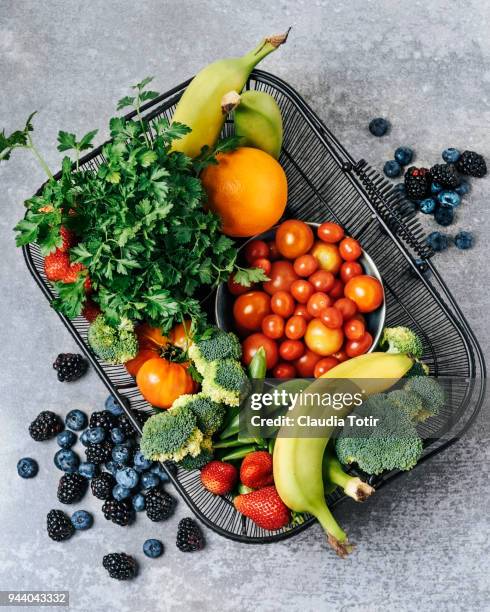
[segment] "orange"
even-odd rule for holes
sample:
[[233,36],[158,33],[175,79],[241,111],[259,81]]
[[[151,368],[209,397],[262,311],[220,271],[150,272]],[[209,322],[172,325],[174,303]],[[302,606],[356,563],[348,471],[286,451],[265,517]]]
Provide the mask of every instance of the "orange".
[[224,234],[234,237],[249,237],[263,232],[275,224],[283,215],[287,200],[287,181],[285,173],[280,164],[270,155],[258,149],[247,147],[241,147],[233,151],[217,155],[218,164],[208,166],[201,174],[202,182],[208,196],[208,208],[218,214],[222,220]]

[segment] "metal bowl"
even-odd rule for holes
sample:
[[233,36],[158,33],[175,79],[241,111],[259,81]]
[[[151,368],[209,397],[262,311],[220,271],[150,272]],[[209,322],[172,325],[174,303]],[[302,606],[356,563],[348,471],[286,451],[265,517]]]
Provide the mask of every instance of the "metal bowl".
[[[221,283],[217,289],[215,301],[215,317],[217,326],[226,331],[234,331],[233,312],[233,305],[235,297],[229,291],[226,283]],[[373,337],[373,343],[368,352],[372,352],[376,347],[380,339],[385,322],[386,308],[386,300],[384,295],[382,305],[375,311],[365,314],[367,328]],[[363,254],[358,260],[361,264],[366,274],[373,276],[382,283],[382,278],[372,258],[363,250]],[[263,240],[267,242],[274,239],[277,225],[269,230],[253,237],[248,240],[239,248],[241,252],[247,243],[253,240]],[[321,224],[315,223],[308,223],[309,226],[316,229]]]

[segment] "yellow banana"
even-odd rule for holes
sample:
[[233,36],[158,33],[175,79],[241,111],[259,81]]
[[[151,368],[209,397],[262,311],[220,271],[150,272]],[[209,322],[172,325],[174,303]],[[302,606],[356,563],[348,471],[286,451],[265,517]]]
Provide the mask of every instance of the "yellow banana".
[[174,141],[173,150],[182,152],[191,157],[196,157],[201,152],[201,148],[206,145],[213,146],[218,138],[224,123],[225,117],[221,109],[221,102],[224,95],[231,90],[241,92],[253,68],[265,57],[286,41],[288,33],[272,36],[265,38],[255,49],[241,57],[218,60],[206,67],[197,74],[186,89],[177,106],[171,121],[182,123],[188,126],[192,131],[179,140]]
[[[327,534],[328,541],[340,557],[345,557],[352,549],[346,534],[337,523],[326,504],[322,471],[322,463],[325,449],[334,429],[334,426],[323,428],[321,437],[313,438],[301,436],[301,428],[298,424],[295,430],[285,427],[279,431],[274,448],[273,459],[274,482],[281,499],[291,509],[298,512],[308,512],[316,517]],[[334,379],[349,379],[361,387],[366,395],[386,391],[413,366],[413,361],[410,357],[400,354],[378,353],[369,353],[339,364],[322,377],[332,379],[332,387],[326,386],[326,381],[319,379],[306,388],[306,393],[331,393],[334,387],[338,392],[342,383],[336,383]],[[299,416],[312,414],[312,406],[299,403],[288,414],[297,424]],[[350,406],[344,406],[339,410],[322,408],[322,416],[335,415],[339,418],[343,418],[354,408]]]

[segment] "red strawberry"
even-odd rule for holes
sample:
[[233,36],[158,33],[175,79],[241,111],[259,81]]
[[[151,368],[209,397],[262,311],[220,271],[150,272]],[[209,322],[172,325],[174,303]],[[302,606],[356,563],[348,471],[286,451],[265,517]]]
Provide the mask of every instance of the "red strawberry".
[[[74,282],[78,279],[80,272],[87,269],[84,265],[80,263],[72,263],[69,267],[65,275],[62,280],[65,283],[70,283]],[[87,274],[86,280],[84,284],[85,290],[88,294],[91,290],[91,280]]]
[[76,244],[76,237],[74,233],[70,230],[64,226],[61,226],[60,230],[60,234],[62,238],[62,245],[59,250],[62,252],[68,252],[70,248]]
[[272,457],[270,453],[266,451],[255,451],[246,456],[242,462],[240,469],[240,479],[243,484],[253,489],[256,489],[270,485],[274,483],[273,476]]
[[238,473],[236,467],[229,463],[215,460],[205,465],[201,471],[201,480],[204,487],[212,493],[218,495],[224,495],[232,491],[238,479]]
[[94,301],[90,299],[86,299],[82,311],[82,315],[88,322],[93,322],[101,312],[100,307]]
[[290,511],[282,501],[277,492],[275,486],[268,486],[261,489],[253,491],[247,494],[239,495],[234,498],[234,504],[236,509],[264,529],[272,531],[286,526],[290,521]]
[[69,255],[63,252],[59,249],[56,249],[55,252],[51,253],[44,258],[44,269],[48,280],[55,282],[63,280],[69,269],[70,265]]

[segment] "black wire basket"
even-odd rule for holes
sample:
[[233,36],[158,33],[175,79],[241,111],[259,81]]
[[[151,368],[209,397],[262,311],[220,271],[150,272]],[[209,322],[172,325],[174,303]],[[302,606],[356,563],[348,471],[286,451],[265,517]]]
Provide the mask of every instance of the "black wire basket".
[[[424,343],[424,360],[430,367],[431,375],[452,379],[450,399],[441,413],[424,424],[424,453],[419,464],[429,459],[457,440],[472,424],[482,404],[485,388],[485,363],[478,342],[455,301],[431,261],[432,250],[425,244],[423,231],[409,202],[393,190],[393,186],[362,160],[356,163],[307,104],[286,82],[266,72],[254,69],[246,88],[265,91],[273,96],[281,108],[284,125],[284,140],[280,161],[287,174],[289,195],[286,216],[317,222],[335,220],[360,241],[375,262],[382,276],[386,295],[387,325],[406,325],[418,333]],[[202,487],[199,472],[180,469],[175,474],[169,471],[170,478],[193,512],[209,527],[223,536],[246,543],[273,542],[293,535],[314,523],[312,517],[274,532],[264,530],[236,511],[229,496],[217,497]],[[111,393],[123,403],[128,416],[136,429],[141,432],[139,412],[147,414],[153,409],[141,396],[133,380],[123,366],[110,366],[99,360],[91,351],[86,341],[88,323],[82,316],[70,321],[60,313],[61,319]],[[169,119],[189,80],[146,104],[142,110],[150,122],[163,116]],[[44,273],[43,258],[37,245],[28,245],[22,249],[28,268],[47,299],[51,301],[56,296]],[[96,170],[102,159],[101,146],[81,160],[82,168]],[[369,480],[378,489],[404,472],[394,471]],[[336,492],[328,497],[331,508],[342,501],[344,496]],[[233,125],[229,121],[224,128],[224,135],[232,133]]]

